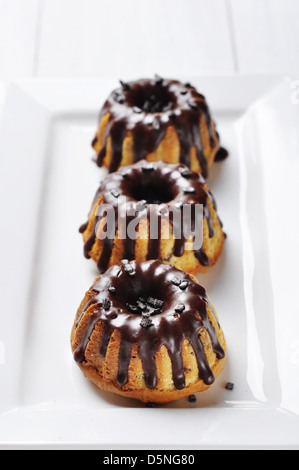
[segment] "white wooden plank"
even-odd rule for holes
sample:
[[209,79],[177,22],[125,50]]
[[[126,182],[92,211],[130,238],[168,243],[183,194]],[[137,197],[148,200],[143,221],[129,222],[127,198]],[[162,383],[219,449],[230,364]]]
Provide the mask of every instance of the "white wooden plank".
[[39,0],[0,0],[0,79],[4,80],[8,80],[13,77],[19,78],[31,76],[34,68],[36,30],[38,14]]
[[38,76],[59,77],[120,77],[129,78],[158,73],[171,76],[178,74],[190,75],[202,73],[213,73],[232,72],[234,69],[226,7],[224,0],[127,0],[112,0],[108,2],[103,0],[45,0],[39,55]]
[[249,73],[283,73],[298,76],[299,72],[299,30],[298,26],[299,16],[299,0],[230,0],[234,30],[235,43],[237,54],[237,59],[240,72]]

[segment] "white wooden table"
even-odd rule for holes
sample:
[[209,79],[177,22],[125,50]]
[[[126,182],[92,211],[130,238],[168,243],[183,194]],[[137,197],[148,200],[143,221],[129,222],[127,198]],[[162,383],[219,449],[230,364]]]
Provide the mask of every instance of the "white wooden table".
[[285,74],[299,77],[299,0],[63,0],[0,0],[0,80],[8,82],[11,78],[38,77],[108,77],[128,79],[158,73],[165,76],[232,73]]

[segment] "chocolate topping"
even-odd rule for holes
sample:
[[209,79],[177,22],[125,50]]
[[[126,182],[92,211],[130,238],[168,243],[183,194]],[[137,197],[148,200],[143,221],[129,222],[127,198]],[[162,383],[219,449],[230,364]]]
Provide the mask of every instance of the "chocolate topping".
[[[93,206],[98,202],[99,198],[103,197],[103,205],[99,206],[89,238],[85,241],[84,253],[87,258],[96,240],[96,230],[101,219],[106,216],[105,207],[108,203],[116,215],[114,233],[104,239],[101,252],[97,265],[100,272],[105,272],[109,264],[114,244],[114,238],[119,229],[126,235],[130,223],[134,217],[138,217],[139,222],[147,218],[149,224],[152,216],[157,221],[157,233],[153,234],[150,224],[148,245],[147,260],[160,258],[161,230],[162,219],[169,216],[175,234],[175,229],[180,229],[181,236],[175,239],[173,255],[179,257],[183,255],[186,240],[183,228],[184,224],[182,207],[186,204],[191,206],[192,225],[194,226],[195,212],[195,204],[203,204],[203,213],[208,225],[210,239],[214,236],[213,220],[208,203],[209,200],[216,210],[216,205],[212,194],[206,189],[205,182],[200,174],[188,171],[188,178],[184,175],[185,166],[181,164],[172,165],[161,162],[155,162],[150,165],[143,161],[136,164],[109,175],[100,186],[95,196]],[[129,260],[135,259],[135,240],[127,236],[123,240],[124,251],[123,256]],[[210,260],[202,248],[194,251],[195,256],[203,266],[207,266]],[[128,273],[133,275],[134,271],[129,265]],[[88,223],[83,225],[80,231],[87,228]],[[119,226],[119,219],[124,226]],[[120,197],[115,197],[116,192]]]
[[[99,355],[105,358],[111,337],[114,331],[120,332],[120,345],[117,384],[123,387],[128,381],[128,371],[133,345],[137,345],[138,353],[143,365],[146,386],[151,390],[157,386],[157,373],[155,359],[155,355],[164,344],[171,360],[173,381],[176,388],[182,390],[185,386],[185,376],[182,355],[182,343],[186,338],[193,348],[197,363],[200,378],[208,385],[214,383],[214,377],[208,362],[200,335],[200,330],[205,329],[210,337],[212,348],[218,359],[225,358],[225,353],[218,340],[216,332],[208,316],[207,305],[217,320],[204,288],[192,280],[189,276],[173,266],[155,260],[141,263],[135,261],[131,263],[137,276],[128,277],[124,269],[125,265],[112,267],[95,282],[91,289],[95,295],[86,305],[83,312],[76,325],[78,327],[82,318],[87,310],[91,313],[81,341],[74,353],[75,360],[80,363],[85,362],[85,352],[96,325],[99,321],[104,326],[99,347]],[[158,314],[146,315],[138,308],[131,309],[140,300],[158,299],[161,309]],[[172,281],[178,277],[189,285],[185,291],[174,285]],[[180,304],[184,304],[184,310],[179,315],[175,314],[175,307]],[[103,307],[103,299],[108,299],[110,303],[109,314]],[[111,295],[109,288],[110,284],[116,287],[116,294]]]
[[[105,103],[100,114],[100,120],[109,112],[108,124],[105,131],[104,144],[97,157],[97,164],[101,167],[106,154],[108,136],[111,138],[112,156],[108,172],[115,172],[121,164],[123,142],[129,130],[133,137],[133,144],[134,162],[145,159],[148,154],[154,152],[162,141],[169,126],[175,127],[180,143],[180,162],[190,167],[190,151],[193,145],[196,149],[196,153],[204,178],[208,173],[208,165],[204,154],[200,129],[200,119],[203,115],[207,125],[211,147],[215,147],[216,143],[213,134],[214,127],[207,104],[203,95],[199,93],[189,84],[185,85],[175,80],[167,80],[157,76],[154,80],[144,79],[127,83],[121,82],[122,88],[113,91]],[[97,141],[97,137],[93,140],[93,146]]]

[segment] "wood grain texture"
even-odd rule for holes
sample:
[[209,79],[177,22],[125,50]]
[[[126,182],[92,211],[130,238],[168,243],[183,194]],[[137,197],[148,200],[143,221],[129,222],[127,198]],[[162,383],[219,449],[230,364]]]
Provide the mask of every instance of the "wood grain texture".
[[100,0],[0,0],[0,80],[29,77],[108,77],[129,79],[133,77],[150,75],[156,72],[166,76],[234,73],[267,74],[284,73],[299,77],[299,30],[298,26],[299,0],[126,0],[112,0],[108,2]]
[[279,73],[292,74],[297,77],[299,73],[299,30],[298,26],[299,16],[299,0],[230,0],[234,32],[234,36],[239,72],[246,73]]
[[33,76],[36,47],[36,31],[38,19],[38,14],[39,0],[0,0],[0,79],[4,80],[8,80],[13,77],[17,78],[29,77]]
[[233,65],[229,28],[227,18],[226,3],[222,0],[199,0],[195,1],[173,0],[134,0],[105,2],[101,0],[45,0],[39,57],[38,76],[79,77],[122,77],[127,78],[151,75],[155,72],[166,75],[233,72]]

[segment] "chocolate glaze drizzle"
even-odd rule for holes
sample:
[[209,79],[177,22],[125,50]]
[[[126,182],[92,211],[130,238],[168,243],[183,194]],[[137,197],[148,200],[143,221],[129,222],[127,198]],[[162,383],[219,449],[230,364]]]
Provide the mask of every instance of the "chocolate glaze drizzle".
[[[121,87],[112,92],[105,103],[100,113],[100,121],[109,112],[108,124],[105,130],[104,144],[96,159],[97,165],[101,166],[106,155],[108,135],[111,139],[112,156],[108,172],[115,172],[121,164],[123,142],[128,130],[133,134],[133,146],[134,162],[145,159],[148,154],[156,150],[163,139],[169,126],[175,127],[180,143],[180,162],[190,167],[190,150],[194,145],[204,178],[208,175],[208,166],[203,150],[200,128],[199,123],[202,115],[205,119],[208,129],[211,148],[219,144],[214,140],[213,124],[205,97],[199,93],[189,84],[184,84],[175,80],[167,80],[157,76],[154,80],[146,79],[125,83],[121,81]],[[222,150],[216,160],[224,157]],[[92,142],[93,147],[97,141],[97,135]]]
[[[116,215],[114,231],[109,237],[104,238],[101,253],[97,262],[98,269],[102,274],[108,268],[114,245],[114,238],[120,229],[123,234],[127,234],[129,224],[133,218],[137,216],[140,224],[145,218],[150,223],[147,259],[160,259],[161,225],[164,217],[169,219],[173,227],[173,234],[178,233],[182,235],[175,239],[173,255],[180,258],[183,254],[186,240],[183,228],[183,206],[186,204],[191,206],[192,230],[195,222],[195,204],[203,204],[203,213],[208,225],[210,239],[214,236],[213,220],[208,203],[209,199],[216,211],[217,207],[213,195],[206,189],[205,182],[202,176],[196,172],[192,172],[182,164],[166,164],[162,162],[151,162],[141,161],[132,166],[124,167],[114,173],[107,176],[100,186],[95,196],[91,211],[91,213],[101,197],[104,203],[98,206],[91,233],[84,245],[84,254],[86,258],[90,258],[89,254],[97,238],[97,229],[102,218],[106,218],[107,210],[105,205],[109,204]],[[131,239],[127,236],[122,240],[124,252],[122,257],[130,260],[135,259],[135,239]],[[209,258],[201,247],[193,252],[203,266],[209,265]],[[152,234],[150,221],[153,216],[158,220],[158,233]],[[84,232],[88,226],[88,222],[80,227],[80,233]]]
[[215,157],[215,162],[219,162],[222,161],[227,158],[229,154],[227,150],[225,148],[221,147],[220,147]]
[[[218,359],[225,358],[225,353],[218,340],[216,332],[208,317],[207,306],[209,306],[216,319],[216,315],[207,297],[205,289],[191,279],[189,275],[174,267],[156,260],[140,263],[135,261],[129,264],[132,271],[128,270],[128,262],[120,266],[114,266],[98,279],[91,289],[94,293],[94,297],[88,302],[76,324],[77,329],[85,312],[92,312],[87,325],[81,342],[74,353],[74,359],[79,363],[84,363],[86,349],[96,325],[99,321],[104,326],[99,347],[99,355],[105,358],[112,333],[116,330],[120,333],[121,340],[118,361],[117,385],[124,386],[128,381],[128,371],[133,346],[137,344],[138,354],[142,362],[146,386],[151,390],[157,386],[157,375],[155,359],[155,355],[162,345],[166,347],[171,360],[173,381],[176,388],[182,390],[185,386],[185,376],[182,355],[182,343],[186,338],[193,348],[198,367],[199,377],[208,385],[212,384],[215,379],[206,357],[203,344],[201,340],[201,329],[206,330],[211,341],[212,348]],[[150,310],[147,314],[150,318],[150,322],[144,322],[144,305],[133,313],[130,306],[138,303],[140,298],[150,298],[148,302],[160,308]],[[111,291],[111,286],[115,288]]]

